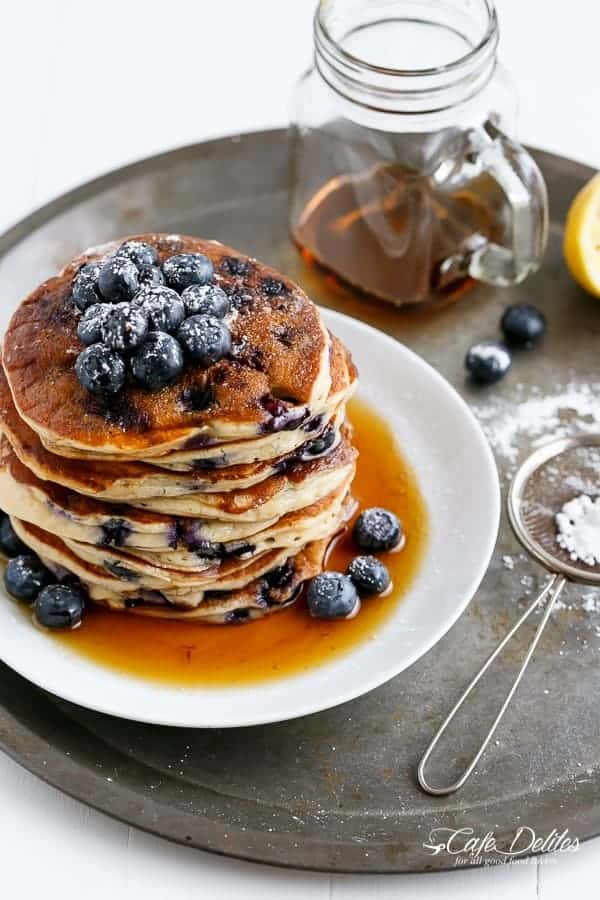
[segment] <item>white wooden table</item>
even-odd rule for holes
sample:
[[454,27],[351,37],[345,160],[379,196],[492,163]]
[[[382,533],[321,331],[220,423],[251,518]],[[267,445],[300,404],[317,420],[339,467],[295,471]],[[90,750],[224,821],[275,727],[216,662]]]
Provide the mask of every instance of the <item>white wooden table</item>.
[[[1,4],[0,80],[2,120],[0,135],[0,227],[5,227],[44,201],[100,173],[149,154],[212,137],[285,124],[291,86],[310,58],[312,0],[166,0],[96,0],[7,0]],[[234,861],[172,845],[113,821],[56,792],[0,754],[0,897],[68,900],[106,898],[213,898],[339,900],[403,897],[522,898],[596,897],[600,875],[600,843],[592,840],[577,852],[512,866],[425,876],[361,877],[295,873]],[[517,80],[521,96],[521,139],[600,167],[600,113],[597,54],[600,6],[590,0],[570,0],[569,5],[539,0],[497,0],[502,30],[501,56]]]

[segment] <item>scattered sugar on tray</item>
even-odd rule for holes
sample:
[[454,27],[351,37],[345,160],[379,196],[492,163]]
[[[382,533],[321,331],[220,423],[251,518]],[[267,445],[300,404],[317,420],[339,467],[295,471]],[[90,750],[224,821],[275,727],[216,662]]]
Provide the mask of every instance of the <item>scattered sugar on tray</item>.
[[588,613],[600,613],[600,592],[591,590],[581,596],[581,606],[582,610]]
[[[553,608],[553,615],[571,611],[581,611],[589,617],[600,615],[600,590],[590,588],[582,592],[578,589],[573,600],[567,599],[567,595],[562,595],[556,602]],[[524,553],[519,553],[512,555],[506,554],[502,556],[502,566],[509,571],[515,571],[518,577],[518,582],[522,590],[515,595],[515,600],[531,596],[534,586],[538,587],[535,578],[528,570],[519,575],[519,571],[525,566],[529,568],[532,560]],[[590,623],[590,629],[594,631],[596,636],[600,638],[600,624]]]
[[543,393],[539,387],[527,388],[521,384],[517,385],[511,397],[488,394],[484,400],[472,402],[471,405],[495,453],[510,463],[516,463],[521,449],[532,449],[551,439],[569,436],[578,433],[600,430],[600,405],[597,398],[600,393],[600,383],[578,383],[573,381],[565,385],[557,385],[553,393]]
[[587,494],[581,494],[564,504],[561,510],[556,516],[557,532],[557,543],[570,554],[570,558],[574,561],[580,561],[591,567],[600,563],[600,496],[593,501]]

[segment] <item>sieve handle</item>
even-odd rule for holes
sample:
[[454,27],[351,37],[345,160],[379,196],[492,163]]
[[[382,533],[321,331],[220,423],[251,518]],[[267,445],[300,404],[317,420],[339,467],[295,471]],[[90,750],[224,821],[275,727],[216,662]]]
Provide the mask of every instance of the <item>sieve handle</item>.
[[[443,796],[453,793],[462,787],[471,775],[494,734],[515,693],[538,643],[555,603],[566,584],[566,577],[554,574],[541,591],[492,653],[469,684],[440,727],[427,748],[418,767],[417,776],[420,787],[430,795]],[[530,644],[522,664],[503,703],[479,749],[466,769],[457,781],[446,787],[434,787],[429,784],[425,776],[425,769],[432,753],[445,731],[472,691],[491,665],[535,609],[553,592]]]

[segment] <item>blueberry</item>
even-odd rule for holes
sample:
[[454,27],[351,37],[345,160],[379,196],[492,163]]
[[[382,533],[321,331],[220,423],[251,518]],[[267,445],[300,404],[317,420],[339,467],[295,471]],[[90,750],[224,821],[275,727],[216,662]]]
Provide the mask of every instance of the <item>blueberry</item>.
[[489,341],[473,345],[468,351],[465,361],[465,365],[473,380],[481,384],[489,384],[499,381],[509,371],[511,364],[511,357],[509,352],[503,345]]
[[532,345],[542,337],[546,328],[546,319],[543,313],[534,306],[527,304],[513,304],[506,309],[501,320],[501,327],[506,339],[513,345],[528,346]]
[[123,243],[116,252],[116,256],[126,258],[133,262],[136,267],[147,266],[158,266],[159,262],[159,255],[155,248],[144,242],[133,240]]
[[185,310],[182,298],[173,290],[165,286],[149,286],[141,290],[134,299],[134,303],[139,305],[147,317],[150,330],[171,333],[175,332],[185,317]]
[[145,265],[138,267],[138,282],[140,287],[149,286],[155,286],[164,285],[165,281],[162,271],[158,266]]
[[301,457],[303,460],[317,457],[324,454],[331,449],[336,439],[336,431],[332,426],[328,426],[321,435],[305,443],[301,449]]
[[127,524],[126,520],[119,518],[111,518],[101,525],[102,535],[101,546],[108,547],[121,547],[125,545],[132,531],[131,527]]
[[30,602],[34,601],[42,588],[52,580],[51,574],[42,563],[37,556],[30,554],[24,554],[15,557],[9,561],[4,574],[4,583],[7,590],[13,597]]
[[126,257],[115,256],[110,258],[101,266],[98,277],[98,285],[101,296],[111,302],[123,301],[131,299],[137,291],[139,286],[138,272],[134,263]]
[[310,613],[313,617],[327,619],[349,618],[356,614],[360,607],[360,601],[355,587],[350,578],[339,572],[325,572],[318,575],[309,582],[306,597]]
[[178,331],[177,336],[186,353],[190,359],[202,366],[208,366],[226,356],[231,348],[231,337],[228,327],[219,319],[208,316],[192,316],[183,322]]
[[223,621],[227,624],[239,624],[243,622],[247,622],[251,617],[251,613],[249,608],[237,608],[226,613]]
[[400,543],[402,536],[402,531],[400,523],[396,515],[386,509],[378,507],[372,507],[362,512],[356,520],[353,530],[353,537],[356,544],[362,549],[373,552],[381,552],[391,550]]
[[81,589],[76,585],[55,584],[44,587],[39,593],[34,604],[35,617],[40,625],[53,629],[71,629],[80,624],[85,604],[85,597]]
[[391,581],[388,569],[380,560],[373,556],[358,556],[353,559],[349,565],[346,573],[352,581],[358,592],[362,596],[381,594],[389,588]]
[[132,372],[137,384],[152,392],[158,391],[175,381],[183,369],[183,354],[179,343],[171,336],[162,332],[155,331],[149,333],[145,344],[137,350],[131,361]]
[[213,316],[216,318],[224,318],[229,311],[230,307],[229,300],[226,293],[219,286],[211,284],[201,285],[194,284],[185,289],[182,294],[182,298],[188,316],[196,315]]
[[288,293],[288,289],[281,280],[270,276],[266,276],[261,281],[261,286],[264,294],[268,296],[276,296],[284,293]]
[[118,393],[124,385],[126,376],[126,369],[124,361],[118,354],[102,343],[95,343],[79,354],[75,366],[76,374],[81,385],[91,393],[100,396],[107,396]]
[[79,320],[77,327],[77,334],[82,343],[87,346],[104,341],[104,328],[111,309],[111,305],[104,303],[95,303],[86,310]]
[[199,253],[181,253],[168,258],[162,265],[164,275],[169,286],[180,292],[192,284],[207,284],[213,276],[213,264],[207,256]]
[[72,289],[72,293],[73,299],[78,308],[83,311],[93,304],[100,302],[101,298],[98,289],[98,278],[101,267],[99,263],[91,263],[82,267],[77,274],[73,282]]
[[23,543],[14,530],[11,522],[9,516],[3,516],[0,525],[0,548],[5,555],[9,557],[14,557],[20,554],[29,552],[27,546]]
[[148,333],[148,319],[142,308],[132,303],[120,302],[110,307],[109,312],[103,327],[104,342],[115,351],[130,351],[140,346],[144,341]]
[[241,276],[247,274],[252,267],[251,261],[237,257],[227,256],[222,258],[221,265],[222,270],[228,274],[235,276]]

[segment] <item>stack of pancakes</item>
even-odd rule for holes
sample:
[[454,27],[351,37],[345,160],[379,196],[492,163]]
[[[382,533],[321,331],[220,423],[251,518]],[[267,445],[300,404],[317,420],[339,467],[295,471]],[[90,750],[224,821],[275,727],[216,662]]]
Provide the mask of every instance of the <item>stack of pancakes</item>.
[[87,251],[25,299],[12,317],[5,337],[0,385],[0,505],[9,515],[17,533],[59,577],[77,576],[96,603],[149,615],[226,622],[254,618],[292,603],[304,581],[321,571],[327,546],[348,516],[356,456],[344,408],[356,384],[356,372],[346,348],[325,328],[318,309],[296,285],[277,272],[218,243],[174,235],[147,234],[133,237],[157,247],[161,261],[181,252],[200,252],[212,258],[216,281],[229,296],[232,310],[227,319],[232,337],[231,355],[206,369],[190,365],[174,384],[153,395],[130,383],[115,397],[104,399],[89,394],[77,381],[73,363],[83,348],[75,332],[80,314],[71,297],[72,280],[82,265],[114,253],[117,243]]

